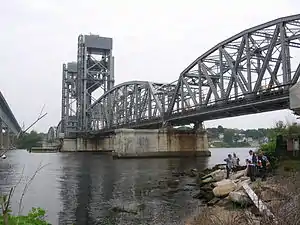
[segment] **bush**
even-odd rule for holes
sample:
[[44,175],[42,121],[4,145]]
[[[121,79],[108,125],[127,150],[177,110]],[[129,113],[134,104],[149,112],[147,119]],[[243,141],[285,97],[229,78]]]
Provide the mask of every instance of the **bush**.
[[[45,210],[44,210],[40,208],[32,208],[32,210],[25,216],[18,216],[8,215],[8,217],[9,225],[50,225],[49,223],[45,221],[45,214],[46,214]],[[4,219],[2,215],[0,218],[0,223],[1,225],[4,224]]]
[[274,141],[272,141],[261,145],[260,148],[260,150],[264,152],[265,153],[274,153],[276,149],[276,142]]

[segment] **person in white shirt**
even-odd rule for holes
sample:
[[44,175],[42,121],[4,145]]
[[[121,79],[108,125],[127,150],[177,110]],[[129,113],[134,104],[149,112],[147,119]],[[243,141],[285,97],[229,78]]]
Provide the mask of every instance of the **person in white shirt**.
[[233,153],[232,162],[233,160],[233,169],[236,169],[239,165],[240,159],[237,157],[236,153]]

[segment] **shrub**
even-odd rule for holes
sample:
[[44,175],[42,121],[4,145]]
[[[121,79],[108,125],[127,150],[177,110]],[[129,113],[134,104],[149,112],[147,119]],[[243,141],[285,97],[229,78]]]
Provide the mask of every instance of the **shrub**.
[[[45,210],[44,210],[40,208],[32,208],[32,210],[25,216],[18,216],[10,215],[9,213],[8,217],[9,225],[50,225],[49,223],[45,221],[45,214],[46,214]],[[4,224],[4,219],[2,215],[0,218],[0,223],[1,225]]]
[[274,141],[272,141],[261,145],[260,147],[260,151],[261,150],[265,153],[274,153],[276,149],[276,142]]

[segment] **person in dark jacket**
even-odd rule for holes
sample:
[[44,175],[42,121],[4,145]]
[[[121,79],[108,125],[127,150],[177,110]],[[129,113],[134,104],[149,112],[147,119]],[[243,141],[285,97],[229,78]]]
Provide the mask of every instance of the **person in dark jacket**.
[[268,167],[270,163],[269,162],[268,158],[266,157],[262,151],[260,152],[259,153],[257,159],[258,159],[257,166],[259,170],[261,178],[263,179],[261,180],[266,180],[267,167]]
[[230,154],[228,154],[228,158],[224,159],[224,160],[226,163],[226,170],[227,174],[226,175],[226,179],[229,179],[229,175],[233,168],[233,164],[232,155]]
[[252,182],[256,180],[255,178],[256,174],[256,170],[257,158],[256,154],[251,150],[249,152],[249,156],[246,160],[247,168],[248,177],[249,175],[250,179]]

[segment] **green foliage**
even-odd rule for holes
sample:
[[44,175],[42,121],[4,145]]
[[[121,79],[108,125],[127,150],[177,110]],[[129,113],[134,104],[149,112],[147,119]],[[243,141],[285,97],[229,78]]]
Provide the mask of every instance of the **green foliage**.
[[220,124],[217,128],[219,134],[220,133],[224,133],[224,129]]
[[[25,216],[17,216],[9,215],[8,217],[9,225],[50,225],[50,223],[46,222],[45,219],[45,214],[46,214],[45,210],[44,210],[40,208],[32,208],[32,210]],[[4,224],[3,217],[2,215],[0,218],[0,225]]]
[[223,137],[224,142],[228,144],[232,144],[233,142],[235,133],[234,130],[230,129],[226,129],[224,132],[224,139]]
[[270,136],[268,135],[272,129],[258,128],[260,129],[249,129],[245,130],[241,129],[235,129],[223,128],[223,127],[219,125],[216,129],[216,127],[210,128],[206,128],[209,137],[214,139],[218,138],[220,134],[223,134],[224,136],[224,142],[230,144],[236,141],[239,137],[239,135],[243,135],[247,138],[251,137],[252,138],[255,140],[259,140],[265,137],[266,137]]
[[15,146],[19,149],[30,149],[35,146],[38,147],[43,138],[43,134],[42,133],[38,133],[35,131],[31,131],[30,133],[26,133],[21,136],[17,141],[17,146]]
[[271,152],[269,153],[274,152],[275,152],[276,148],[276,142],[273,140],[269,142],[261,145],[260,147],[260,151],[261,149],[264,153]]
[[292,124],[286,127],[285,131],[285,135],[289,136],[293,135],[300,136],[300,126],[298,124],[294,123],[295,124]]
[[269,141],[269,142],[260,146],[260,150],[264,152],[264,153],[268,158],[270,162],[272,167],[275,168],[279,166],[279,159],[277,154],[276,153],[276,138],[280,135],[284,136],[285,137],[298,136],[299,138],[300,134],[300,127],[298,124],[294,123],[289,125],[290,124],[285,124],[281,121],[278,121],[273,129],[270,129],[268,133]]

